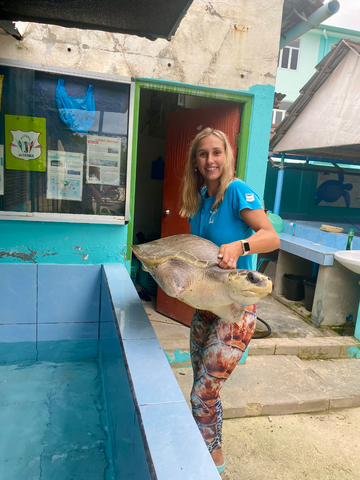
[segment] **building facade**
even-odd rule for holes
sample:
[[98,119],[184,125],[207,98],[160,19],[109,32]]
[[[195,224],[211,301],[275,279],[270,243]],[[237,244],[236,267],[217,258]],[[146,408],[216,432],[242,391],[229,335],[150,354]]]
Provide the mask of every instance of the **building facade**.
[[[265,6],[261,0],[250,2],[233,0],[227,3],[194,1],[171,41],[159,39],[155,41],[122,34],[66,28],[57,26],[31,23],[22,26],[23,37],[20,41],[1,31],[0,50],[2,83],[1,138],[3,163],[0,226],[0,262],[80,264],[123,263],[129,268],[131,257],[129,245],[137,241],[136,234],[142,234],[146,240],[160,235],[163,207],[163,177],[152,173],[154,161],[161,157],[166,162],[166,121],[168,114],[180,111],[239,106],[240,125],[236,134],[237,158],[236,173],[262,196],[264,191],[269,133],[270,129],[283,1],[271,0]],[[32,119],[41,121],[37,128],[42,140],[42,160],[33,169],[20,166],[12,156],[10,132],[29,132]],[[60,102],[91,96],[91,84],[96,104],[89,124],[70,126],[71,121],[61,116],[61,111],[71,112],[71,106],[66,109]],[[102,164],[98,157],[101,150],[98,137],[117,139],[113,148],[109,147]]]

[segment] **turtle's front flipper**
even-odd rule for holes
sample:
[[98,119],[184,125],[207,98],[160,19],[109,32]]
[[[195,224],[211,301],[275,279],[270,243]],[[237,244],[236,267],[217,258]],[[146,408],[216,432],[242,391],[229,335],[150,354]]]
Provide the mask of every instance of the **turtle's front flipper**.
[[191,272],[194,268],[194,267],[181,260],[175,259],[169,259],[154,268],[148,268],[150,273],[158,284],[164,291],[168,295],[172,297],[179,298],[188,286],[191,281]]
[[217,315],[221,318],[230,322],[236,322],[242,319],[245,311],[245,306],[242,304],[236,303],[232,303],[232,304],[216,307],[218,308],[212,308],[210,311]]

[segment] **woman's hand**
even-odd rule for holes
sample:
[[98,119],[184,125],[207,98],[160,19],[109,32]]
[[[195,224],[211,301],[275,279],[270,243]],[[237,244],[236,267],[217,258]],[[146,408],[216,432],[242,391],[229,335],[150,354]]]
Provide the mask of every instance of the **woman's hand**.
[[237,260],[243,253],[243,247],[241,241],[238,241],[227,244],[221,245],[219,252],[218,257],[222,259],[218,266],[224,269],[236,269]]
[[[255,232],[252,236],[244,240],[248,241],[250,248],[250,254],[270,252],[279,248],[280,246],[280,240],[278,235],[275,231],[270,221],[262,209],[256,209],[252,210],[247,208],[240,212],[242,220]],[[243,255],[243,246],[241,241],[238,241],[222,245],[219,251],[218,258],[222,259],[219,265],[221,268],[228,269],[236,269],[236,264],[239,256]]]

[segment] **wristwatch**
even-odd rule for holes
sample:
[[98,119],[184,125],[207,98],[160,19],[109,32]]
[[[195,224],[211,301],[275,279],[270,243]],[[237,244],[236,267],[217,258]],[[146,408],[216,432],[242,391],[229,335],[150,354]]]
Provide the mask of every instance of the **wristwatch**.
[[250,252],[250,246],[248,242],[243,240],[240,240],[242,244],[243,248],[243,256],[249,254]]

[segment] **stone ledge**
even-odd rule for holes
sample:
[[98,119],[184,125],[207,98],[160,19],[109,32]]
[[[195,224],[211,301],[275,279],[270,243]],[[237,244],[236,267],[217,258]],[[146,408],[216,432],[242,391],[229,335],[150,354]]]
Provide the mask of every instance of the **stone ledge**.
[[[295,356],[278,355],[268,356],[250,356],[245,364],[237,366],[233,373],[225,383],[221,393],[221,397],[223,406],[224,418],[251,417],[269,415],[280,415],[317,412],[323,412],[331,409],[355,407],[360,406],[360,385],[356,380],[360,372],[360,361],[351,359],[321,360],[304,361]],[[188,368],[181,368],[172,370],[189,406],[189,402],[192,385],[192,370]]]
[[354,337],[308,337],[306,338],[282,338],[251,340],[249,350],[249,355],[254,356],[261,355],[295,355],[302,359],[313,358],[348,358],[349,354],[348,349],[360,344]]

